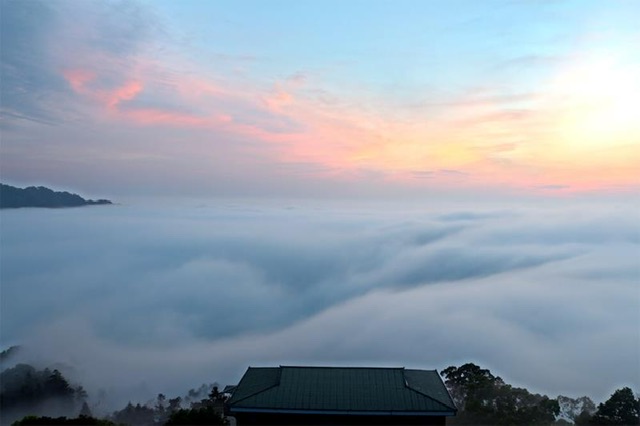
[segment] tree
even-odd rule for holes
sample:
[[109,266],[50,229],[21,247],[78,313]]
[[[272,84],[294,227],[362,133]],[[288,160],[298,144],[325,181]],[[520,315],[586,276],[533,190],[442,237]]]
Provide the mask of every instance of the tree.
[[468,403],[477,406],[484,397],[487,397],[495,386],[504,383],[500,377],[494,377],[488,369],[483,369],[472,363],[468,363],[458,367],[450,366],[442,371],[440,374],[446,378],[445,383],[455,403],[459,410],[464,410]]
[[83,402],[88,398],[88,394],[85,389],[81,386],[76,386],[74,389],[74,393],[76,398],[79,403]]
[[59,370],[55,369],[49,376],[44,385],[45,387],[45,393],[49,396],[54,396],[68,398],[70,399],[74,396],[75,392],[66,379],[62,375]]
[[168,403],[169,403],[168,411],[172,413],[179,410],[181,408],[182,398],[180,397],[175,397],[177,398],[169,399]]
[[55,418],[44,416],[40,417],[34,416],[27,416],[20,420],[13,423],[12,426],[24,426],[47,425],[45,426],[54,425],[62,425],[85,426],[93,425],[98,426],[116,426],[114,423],[107,420],[99,419],[92,417],[81,416],[74,418],[59,417]]
[[532,394],[527,390],[523,388],[516,388],[504,383],[494,388],[492,397],[485,405],[483,421],[491,424],[502,425],[547,425],[553,423],[559,412],[559,406],[557,400],[553,399],[537,394]]
[[219,391],[218,386],[213,386],[213,387],[209,395],[210,400],[213,401],[218,401],[221,397],[221,395]]
[[574,424],[577,426],[586,426],[591,424],[592,415],[589,411],[583,410],[579,415],[574,418]]
[[130,401],[123,410],[118,411],[113,414],[112,419],[119,424],[126,424],[142,426],[148,425],[150,426],[155,424],[155,411],[148,407],[140,405],[139,403],[134,406]]
[[195,409],[181,409],[171,414],[166,425],[226,425],[227,423],[223,417],[211,406],[207,406]]
[[53,416],[71,415],[76,413],[86,393],[80,387],[76,388],[72,387],[59,371],[50,369],[38,370],[27,364],[17,364],[16,366],[3,370],[0,374],[0,424],[9,424],[13,421],[27,415],[35,414]]
[[458,415],[450,421],[454,424],[530,425],[544,425],[553,423],[560,410],[558,401],[538,394],[532,394],[526,389],[513,387],[507,384],[499,377],[495,376],[487,369],[483,369],[471,362],[460,367],[449,367],[440,373],[446,378],[445,383],[451,394],[459,410]]
[[630,387],[624,387],[624,388],[616,390],[606,402],[599,404],[598,409],[591,420],[591,424],[602,425],[640,425],[640,398],[635,397]]
[[90,409],[86,401],[84,401],[81,408],[79,415],[81,417],[92,417],[92,414]]
[[157,397],[156,407],[155,405],[156,410],[162,414],[164,413],[165,409],[166,396],[164,394],[160,393],[159,393]]

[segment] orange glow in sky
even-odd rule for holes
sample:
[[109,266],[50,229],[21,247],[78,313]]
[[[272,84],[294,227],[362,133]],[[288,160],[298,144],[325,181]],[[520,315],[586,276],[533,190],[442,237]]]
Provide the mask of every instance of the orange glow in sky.
[[[282,21],[270,11],[260,11],[265,33],[237,35],[231,28],[224,44],[209,24],[199,28],[199,37],[179,43],[161,31],[152,38],[142,31],[137,39],[96,37],[97,15],[87,14],[87,21],[78,26],[72,11],[59,12],[60,22],[46,29],[51,74],[41,79],[63,86],[32,94],[33,101],[22,101],[25,91],[38,85],[6,84],[16,95],[6,97],[3,106],[17,122],[30,114],[44,114],[32,122],[52,120],[73,134],[75,123],[132,129],[129,143],[88,147],[86,139],[60,138],[62,158],[101,151],[100,158],[128,158],[122,147],[136,151],[135,158],[145,157],[139,150],[163,146],[180,150],[162,158],[179,160],[180,165],[198,164],[198,170],[216,170],[217,163],[236,164],[245,180],[278,180],[294,169],[308,177],[340,187],[341,182],[358,180],[366,186],[371,175],[383,182],[407,187],[488,189],[562,193],[638,190],[640,158],[640,64],[637,21],[630,19],[637,7],[633,2],[617,9],[588,1],[579,6],[555,4],[499,4],[492,8],[471,2],[465,12],[449,6],[434,7],[430,1],[397,8],[380,2],[367,14],[353,5],[345,5],[345,12],[372,20],[354,20],[353,26],[334,28],[335,17],[314,9],[313,19],[304,13]],[[378,25],[388,7],[404,18],[381,38]],[[5,144],[28,162],[31,154],[16,141],[31,138],[28,128],[14,139],[5,137]],[[171,3],[162,3],[169,23],[173,12],[191,13]],[[187,177],[192,169],[165,168]],[[263,176],[252,175],[259,168]]]

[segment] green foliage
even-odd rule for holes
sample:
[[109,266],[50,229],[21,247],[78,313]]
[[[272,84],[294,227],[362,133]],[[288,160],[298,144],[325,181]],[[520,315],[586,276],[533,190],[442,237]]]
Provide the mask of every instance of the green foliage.
[[[443,370],[440,374],[446,378],[445,383],[450,392],[455,403],[459,410],[482,410],[482,401],[489,398],[494,389],[503,383],[502,378],[493,376],[488,369],[483,369],[472,363],[467,363],[460,367],[451,366]],[[470,403],[470,407],[465,406]]]
[[456,417],[450,420],[450,424],[530,425],[562,424],[562,421],[554,421],[560,412],[560,401],[566,410],[564,413],[570,417],[576,425],[640,425],[640,398],[635,397],[631,389],[627,387],[617,390],[605,403],[599,404],[597,411],[592,400],[586,396],[576,399],[560,396],[557,400],[531,393],[525,389],[512,387],[486,369],[481,368],[474,364],[469,363],[459,367],[449,367],[442,371],[446,386],[460,411]]
[[606,402],[599,404],[598,409],[595,414],[591,419],[591,424],[600,425],[640,425],[640,398],[635,397],[632,390],[628,387],[616,390]]
[[156,419],[157,415],[154,409],[139,404],[133,405],[130,401],[127,406],[122,410],[115,412],[112,417],[112,420],[119,424],[124,424],[140,426],[147,426],[156,425]]
[[28,416],[20,420],[13,423],[12,426],[42,425],[73,425],[82,426],[86,425],[109,426],[115,426],[115,424],[107,420],[103,420],[88,416],[81,416],[74,418],[59,417],[55,418],[43,416],[42,417]]
[[[208,395],[208,398],[203,399],[198,402],[191,402],[191,409],[181,409],[172,412],[168,420],[167,425],[223,425],[227,424],[223,416],[224,408],[222,395],[219,391],[218,387],[214,385]],[[193,396],[197,395],[194,392]]]
[[577,426],[586,426],[591,424],[591,422],[592,414],[587,411],[582,411],[579,415],[574,418],[574,424]]
[[165,413],[165,409],[166,397],[164,394],[160,393],[157,397],[155,407],[156,411],[160,413],[160,414],[164,414]]
[[171,414],[166,425],[223,425],[227,424],[219,412],[212,405],[194,409],[181,409]]
[[175,397],[177,398],[169,399],[169,402],[168,400],[169,405],[168,409],[170,412],[174,412],[180,409],[181,408],[182,398],[180,397]]
[[560,409],[557,401],[541,395],[531,393],[525,389],[513,387],[507,384],[499,377],[494,376],[488,369],[483,369],[471,362],[460,367],[449,367],[440,373],[445,377],[445,382],[459,410],[458,415],[450,420],[450,424],[481,424],[504,425],[546,425],[554,423]]
[[[215,385],[203,385],[198,389],[191,389],[185,398],[178,397],[170,398],[161,393],[157,395],[156,400],[148,406],[143,406],[139,404],[134,405],[130,402],[124,409],[114,412],[110,419],[120,424],[143,426],[162,425],[168,422],[175,422],[171,424],[222,424],[224,409],[221,395]],[[208,396],[207,398],[195,401],[197,397]],[[190,406],[190,409],[183,409],[182,406]]]
[[[198,389],[191,389],[185,398],[168,398],[162,394],[158,394],[156,401],[146,406],[130,403],[123,409],[113,413],[109,420],[101,420],[93,417],[89,406],[86,402],[87,394],[82,387],[73,387],[58,370],[37,370],[28,364],[19,364],[0,373],[0,424],[8,424],[26,414],[41,413],[46,401],[47,410],[55,409],[52,417],[39,417],[31,415],[14,422],[13,426],[42,425],[94,425],[103,426],[128,425],[148,426],[169,425],[224,425],[224,396],[215,385],[203,385]],[[489,371],[469,362],[459,367],[451,366],[442,371],[445,383],[459,410],[457,417],[448,419],[447,423],[453,425],[473,424],[505,426],[512,425],[567,425],[572,423],[562,420],[555,420],[562,408],[562,416],[573,421],[577,425],[640,425],[640,399],[627,387],[615,391],[607,401],[599,405],[597,411],[593,402],[587,396],[575,399],[561,396],[554,400],[543,395],[533,394],[526,389],[511,386]],[[80,412],[77,418],[55,417],[60,410],[74,415]],[[6,417],[7,410],[13,411],[13,417]],[[45,411],[47,415],[52,416],[52,411]]]
[[36,370],[33,366],[26,364],[19,364],[14,367],[5,370],[0,373],[0,423],[5,424],[10,422],[27,414],[67,415],[77,413],[76,409],[86,396],[86,392],[80,387],[72,387],[58,370]]

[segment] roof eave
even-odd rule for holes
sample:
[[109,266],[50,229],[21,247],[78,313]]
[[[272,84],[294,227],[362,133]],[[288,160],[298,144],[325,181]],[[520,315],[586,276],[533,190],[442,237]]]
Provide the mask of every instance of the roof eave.
[[457,411],[357,411],[335,410],[306,410],[284,409],[273,409],[246,407],[229,407],[229,413],[252,413],[275,414],[291,414],[314,415],[358,415],[381,416],[455,416]]

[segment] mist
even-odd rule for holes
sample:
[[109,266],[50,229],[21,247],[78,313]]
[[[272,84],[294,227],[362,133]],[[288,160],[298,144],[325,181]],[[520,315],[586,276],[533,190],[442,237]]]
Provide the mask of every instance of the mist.
[[178,395],[203,383],[235,384],[248,366],[305,365],[396,366],[437,369],[469,361],[487,367],[507,381],[549,395],[589,396],[601,401],[622,384],[640,388],[640,338],[638,331],[640,261],[640,235],[637,206],[632,203],[611,203],[597,207],[567,201],[534,205],[496,204],[479,208],[468,205],[367,205],[270,201],[211,200],[160,205],[135,204],[65,209],[23,209],[1,212],[1,347],[19,344],[24,348],[15,362],[66,366],[65,374],[88,389],[90,399],[107,392],[115,409],[128,400],[147,401],[159,393]]

